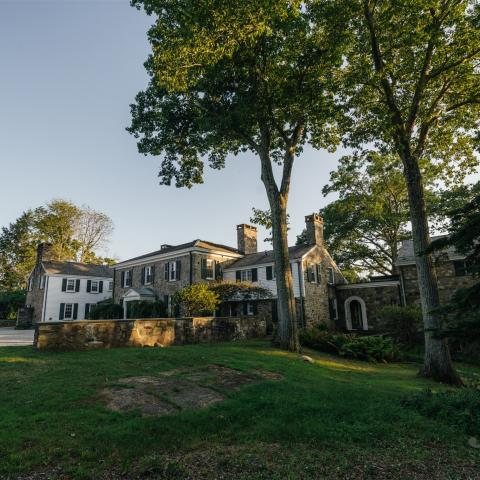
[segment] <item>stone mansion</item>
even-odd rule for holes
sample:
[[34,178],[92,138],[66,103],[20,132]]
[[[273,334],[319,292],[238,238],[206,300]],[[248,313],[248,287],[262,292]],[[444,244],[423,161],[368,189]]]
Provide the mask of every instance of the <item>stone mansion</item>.
[[[159,250],[119,262],[111,268],[70,262],[49,262],[44,247],[39,248],[36,266],[31,276],[27,304],[34,323],[85,318],[93,303],[112,297],[114,302],[123,306],[126,317],[129,302],[162,300],[172,316],[176,314],[171,298],[175,292],[184,287],[196,283],[207,283],[219,280],[252,282],[271,291],[271,299],[242,298],[222,305],[219,313],[223,316],[260,316],[265,320],[270,331],[276,322],[276,287],[273,251],[258,251],[256,227],[245,224],[237,225],[237,248],[197,239],[180,245],[162,245]],[[374,277],[365,282],[350,284],[346,281],[324,245],[323,236],[323,220],[317,213],[306,217],[307,242],[289,248],[298,321],[302,328],[320,324],[343,330],[376,330],[379,325],[378,311],[385,305],[407,305],[420,303],[412,241],[402,243],[397,264],[399,275],[386,277]],[[471,285],[474,281],[463,256],[450,249],[437,257],[437,272],[442,303],[447,301],[455,289]],[[47,296],[47,284],[50,292]]]

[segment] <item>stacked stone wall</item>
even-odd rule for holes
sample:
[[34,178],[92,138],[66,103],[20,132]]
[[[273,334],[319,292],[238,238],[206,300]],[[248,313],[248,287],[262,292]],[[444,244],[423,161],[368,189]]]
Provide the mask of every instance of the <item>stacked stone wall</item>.
[[250,317],[204,317],[169,319],[104,320],[90,321],[50,322],[36,325],[34,345],[40,350],[88,350],[96,348],[107,348],[180,345],[211,342],[230,341],[251,338],[262,338],[266,336],[266,322],[257,316]]

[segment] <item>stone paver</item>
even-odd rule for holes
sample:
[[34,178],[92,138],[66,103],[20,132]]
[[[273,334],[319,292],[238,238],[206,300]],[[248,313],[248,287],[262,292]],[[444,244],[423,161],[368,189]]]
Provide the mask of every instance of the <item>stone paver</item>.
[[34,336],[34,330],[16,330],[12,327],[2,327],[0,330],[0,347],[7,346],[17,346],[32,345]]

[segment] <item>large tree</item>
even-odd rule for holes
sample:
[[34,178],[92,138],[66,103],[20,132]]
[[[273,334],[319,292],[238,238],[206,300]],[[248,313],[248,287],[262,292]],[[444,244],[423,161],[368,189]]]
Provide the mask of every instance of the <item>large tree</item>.
[[[342,64],[344,19],[337,3],[325,0],[307,4],[301,1],[249,0],[235,3],[225,0],[133,0],[132,4],[155,16],[155,22],[149,32],[152,54],[145,65],[151,78],[148,88],[136,96],[136,104],[132,105],[132,125],[128,130],[139,138],[138,147],[141,153],[163,156],[160,172],[161,183],[170,185],[173,180],[178,188],[203,182],[204,162],[217,169],[223,168],[228,154],[237,154],[249,150],[259,157],[262,178],[272,215],[272,230],[277,284],[279,325],[276,339],[280,346],[295,351],[299,348],[292,278],[289,263],[287,236],[287,209],[293,166],[306,141],[317,147],[332,148],[337,142],[335,97],[332,87],[337,68]],[[280,177],[278,184],[275,178],[276,171]]]
[[15,221],[1,229],[0,236],[0,290],[6,290],[10,291],[25,288],[30,273],[35,263],[37,245],[41,242],[47,242],[52,244],[51,258],[55,260],[74,260],[87,263],[112,263],[111,259],[102,257],[97,255],[98,250],[106,245],[113,228],[112,220],[103,213],[94,210],[87,206],[79,207],[68,201],[60,199],[56,199],[43,206],[24,212]]
[[424,177],[425,171],[433,171],[446,180],[456,172],[467,169],[478,162],[473,153],[474,131],[478,128],[480,93],[479,73],[480,45],[479,10],[475,2],[468,0],[358,0],[351,4],[358,9],[352,17],[351,27],[356,39],[346,63],[347,87],[346,99],[353,117],[349,139],[350,145],[361,146],[372,143],[381,150],[396,153],[403,170],[407,186],[412,233],[424,322],[425,338],[425,356],[422,375],[457,385],[460,380],[452,365],[447,343],[436,335],[441,328],[441,317],[436,312],[439,305],[439,299],[436,275],[431,255],[425,253],[431,241],[425,199]]

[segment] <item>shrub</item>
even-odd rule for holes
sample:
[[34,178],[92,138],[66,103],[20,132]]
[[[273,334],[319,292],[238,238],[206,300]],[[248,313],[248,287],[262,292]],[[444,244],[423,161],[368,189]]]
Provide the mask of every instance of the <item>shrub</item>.
[[416,306],[409,306],[405,307],[395,306],[386,306],[379,311],[379,315],[382,321],[382,329],[387,331],[400,343],[406,345],[411,346],[419,341],[420,334],[422,327],[422,313],[420,307]]
[[6,319],[14,320],[18,309],[25,304],[26,292],[22,290],[16,291],[10,291],[0,292],[0,319]]
[[123,318],[123,309],[121,305],[115,304],[111,299],[106,301],[97,303],[96,305],[92,307],[89,313],[88,318],[93,320],[104,319],[119,319]]
[[375,362],[390,362],[400,359],[400,352],[392,338],[377,336],[360,336],[353,334],[348,334],[323,331],[317,328],[301,332],[300,337],[300,341],[304,345],[317,350],[350,358]]
[[160,301],[151,302],[149,301],[133,301],[128,303],[128,318],[163,318],[167,316],[167,312],[164,303]]
[[195,284],[186,287],[176,292],[173,298],[174,303],[181,308],[186,316],[193,316],[212,315],[216,309],[220,302],[219,296],[209,288],[209,286],[205,284]]
[[436,392],[429,390],[418,393],[405,398],[401,401],[402,405],[414,409],[424,416],[435,419],[440,419],[463,430],[466,434],[475,435],[480,435],[480,390],[471,388],[465,388],[452,391]]

